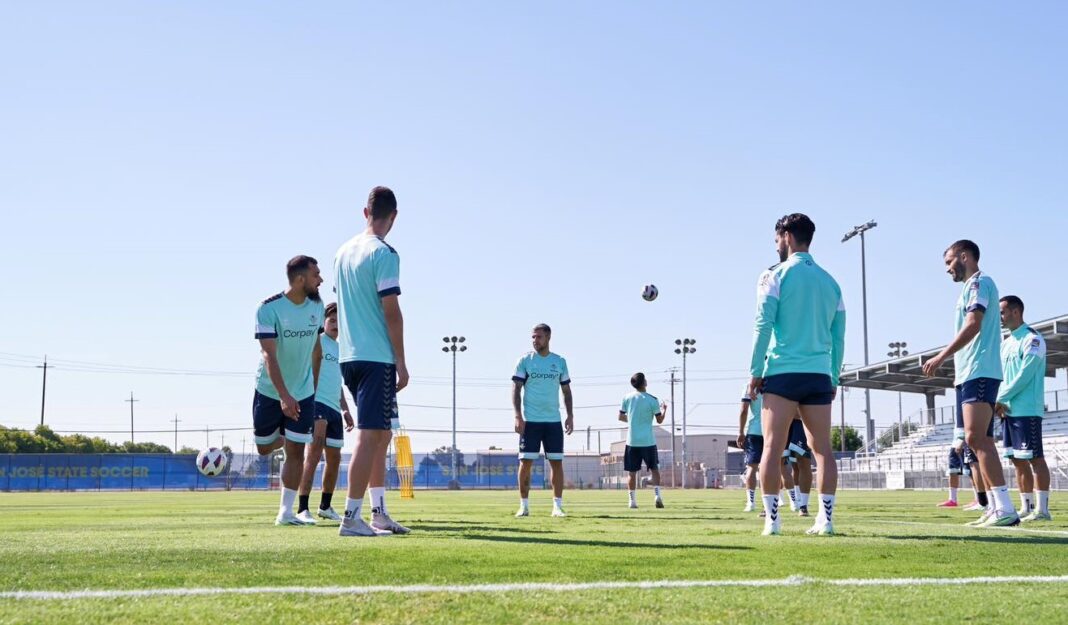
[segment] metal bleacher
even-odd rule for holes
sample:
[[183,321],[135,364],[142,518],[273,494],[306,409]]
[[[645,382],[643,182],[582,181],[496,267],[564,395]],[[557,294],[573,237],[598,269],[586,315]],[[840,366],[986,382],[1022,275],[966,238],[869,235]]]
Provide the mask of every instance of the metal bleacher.
[[[900,470],[911,471],[946,470],[948,451],[953,441],[954,428],[952,423],[921,426],[898,442],[876,454],[856,459],[856,469],[862,471],[891,471]],[[1052,470],[1068,476],[1068,410],[1047,413],[1043,421],[1043,449],[1048,464]],[[995,433],[999,454],[1003,451],[1001,444],[1000,419],[995,419]],[[1007,460],[1003,460],[1007,467],[1012,464]]]

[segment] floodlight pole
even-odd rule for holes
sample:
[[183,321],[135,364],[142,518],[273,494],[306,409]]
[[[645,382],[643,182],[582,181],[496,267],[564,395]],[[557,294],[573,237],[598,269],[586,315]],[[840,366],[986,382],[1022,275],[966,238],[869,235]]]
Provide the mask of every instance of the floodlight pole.
[[674,353],[682,355],[682,400],[683,406],[682,429],[682,487],[684,490],[687,486],[687,412],[687,355],[693,353],[697,350],[693,346],[696,342],[693,338],[675,339],[676,348]]
[[443,342],[447,344],[442,348],[442,352],[452,353],[452,447],[450,455],[452,480],[459,484],[457,473],[457,449],[456,384],[457,379],[456,374],[456,356],[458,352],[463,352],[467,350],[467,346],[462,344],[467,340],[462,336],[443,337]]
[[[864,350],[864,364],[869,365],[868,326],[866,288],[866,258],[865,233],[878,225],[874,220],[855,227],[844,235],[842,241],[844,243],[859,235],[861,240],[862,290],[863,324]],[[874,421],[871,414],[870,389],[865,389],[866,444],[870,446],[875,436]]]
[[[906,342],[900,341],[902,342],[892,342],[888,344],[890,350],[887,355],[891,358],[898,358],[908,356],[909,352],[904,348],[908,347]],[[902,392],[898,391],[899,401],[899,437],[902,436],[903,418]]]

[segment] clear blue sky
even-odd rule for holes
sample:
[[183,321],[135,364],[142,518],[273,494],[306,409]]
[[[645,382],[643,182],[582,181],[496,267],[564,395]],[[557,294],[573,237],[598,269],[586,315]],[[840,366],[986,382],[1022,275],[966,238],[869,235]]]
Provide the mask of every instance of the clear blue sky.
[[[1068,312],[1060,270],[1068,193],[1065,4],[910,3],[879,9],[846,3],[732,5],[727,3],[438,3],[72,2],[7,4],[0,12],[0,201],[4,226],[0,260],[8,275],[0,313],[0,424],[31,426],[39,419],[40,371],[27,366],[41,357],[132,366],[249,373],[206,377],[56,370],[49,373],[48,422],[59,430],[128,428],[127,394],[136,393],[138,429],[167,428],[176,412],[186,428],[248,426],[258,346],[251,336],[257,302],[285,287],[284,262],[298,252],[316,256],[328,268],[338,245],[363,227],[360,209],[371,185],[393,186],[402,211],[389,240],[401,253],[409,365],[415,380],[401,403],[445,406],[451,401],[441,335],[465,334],[471,349],[461,357],[460,406],[461,428],[509,428],[509,377],[536,321],[554,326],[553,349],[568,358],[578,406],[615,406],[634,370],[656,374],[677,363],[672,339],[697,337],[689,394],[692,424],[733,424],[750,343],[756,277],[775,260],[772,225],[785,212],[806,211],[818,225],[813,254],[842,284],[850,314],[847,363],[862,362],[859,245],[838,243],[851,226],[875,218],[880,224],[868,239],[870,330],[874,358],[889,341],[906,340],[916,351],[949,341],[957,288],[941,270],[941,252],[952,239],[971,237],[983,247],[982,265],[1004,292],[1023,296],[1033,321]],[[449,411],[406,406],[401,417],[408,427],[448,427]],[[610,407],[577,411],[577,427],[612,425],[616,410]],[[874,396],[878,423],[897,420],[896,396]],[[515,446],[513,437],[469,436],[460,447]],[[848,421],[861,424],[861,393],[850,394]],[[446,442],[446,436],[418,435],[414,446],[425,450]],[[655,304],[640,300],[641,285],[652,282],[662,291]],[[203,446],[204,436],[189,434],[179,442]],[[907,397],[906,412],[923,403]]]

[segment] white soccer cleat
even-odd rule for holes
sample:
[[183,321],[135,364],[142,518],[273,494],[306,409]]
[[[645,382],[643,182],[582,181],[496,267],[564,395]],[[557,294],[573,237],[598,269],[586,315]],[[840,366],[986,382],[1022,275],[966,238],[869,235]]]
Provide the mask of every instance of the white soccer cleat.
[[290,511],[279,512],[279,513],[275,520],[275,525],[278,526],[288,525],[293,526],[303,526],[307,524],[297,515]]
[[781,535],[781,525],[778,523],[765,523],[764,529],[762,533],[763,536]]
[[994,509],[989,507],[983,509],[983,514],[977,519],[973,521],[967,523],[964,525],[969,526],[978,527],[983,525],[990,517],[994,515]]
[[561,507],[554,506],[553,510],[551,514],[552,517],[565,517],[567,516]]
[[381,535],[376,531],[361,518],[358,517],[354,519],[344,519],[339,528],[339,536],[346,537],[373,537]]
[[312,515],[309,510],[304,510],[297,514],[297,518],[305,525],[316,525],[316,521]]
[[377,531],[401,535],[410,533],[410,529],[405,527],[396,522],[387,514],[374,513],[370,526]]
[[342,517],[335,512],[332,507],[325,509],[318,509],[317,514],[320,518],[333,521],[341,521]]
[[746,506],[744,507],[743,512],[753,512],[755,509],[753,502],[747,502]]
[[638,505],[636,501],[630,501],[628,507],[631,509],[637,509]]
[[829,522],[822,523],[818,522],[805,532],[810,535],[831,536],[834,536],[833,524]]
[[1042,512],[1036,509],[1027,516],[1022,518],[1021,521],[1030,523],[1036,521],[1052,521],[1052,517],[1050,513],[1046,512]]
[[527,507],[521,506],[515,515],[516,518],[529,517],[529,510]]

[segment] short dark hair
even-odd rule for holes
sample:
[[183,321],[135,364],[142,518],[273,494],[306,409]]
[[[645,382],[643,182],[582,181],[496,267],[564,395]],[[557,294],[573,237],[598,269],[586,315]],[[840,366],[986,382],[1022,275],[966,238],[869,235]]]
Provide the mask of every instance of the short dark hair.
[[297,276],[308,270],[314,265],[318,265],[317,259],[304,255],[298,255],[289,260],[287,264],[287,278],[291,281]]
[[955,253],[966,252],[973,257],[977,262],[980,258],[980,250],[977,244],[970,240],[963,239],[955,242],[946,249],[944,253],[952,251]]
[[641,372],[638,372],[633,375],[630,380],[631,386],[637,390],[640,390],[642,387],[647,385],[645,374]]
[[371,190],[368,198],[367,207],[373,220],[378,220],[387,218],[394,214],[397,210],[397,201],[394,193],[390,188],[383,186],[376,186]]
[[787,233],[792,234],[796,242],[800,245],[809,245],[812,241],[815,230],[815,225],[809,217],[801,213],[792,213],[781,218],[776,222],[775,229],[776,233],[781,235]]
[[1025,308],[1022,300],[1018,296],[1012,295],[1008,295],[1001,298],[1000,301],[1006,304],[1010,309],[1017,310],[1022,314]]
[[336,315],[338,310],[337,302],[332,302],[326,306],[325,309],[324,317],[328,317]]
[[543,323],[539,323],[532,329],[535,331],[542,331],[546,334],[551,335],[552,331],[549,325]]

